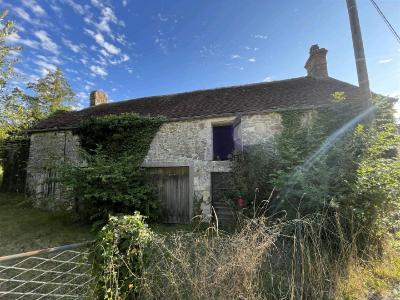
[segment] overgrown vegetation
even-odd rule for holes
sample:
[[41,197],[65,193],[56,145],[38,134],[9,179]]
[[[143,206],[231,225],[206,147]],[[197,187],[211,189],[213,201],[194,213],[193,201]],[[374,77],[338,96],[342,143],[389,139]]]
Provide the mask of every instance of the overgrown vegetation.
[[[337,103],[334,107],[319,111],[308,121],[308,116],[300,113],[290,112],[282,114],[284,129],[275,142],[275,146],[268,148],[262,145],[247,151],[244,156],[235,159],[232,175],[232,186],[236,188],[227,196],[231,199],[240,195],[247,199],[247,215],[254,214],[253,207],[258,207],[263,200],[271,198],[268,207],[268,214],[280,214],[284,212],[290,219],[323,211],[327,211],[333,214],[338,211],[344,216],[344,220],[351,220],[352,224],[345,225],[346,231],[356,225],[363,232],[368,229],[368,240],[374,235],[377,239],[382,233],[382,229],[387,222],[390,215],[399,208],[400,185],[400,162],[397,150],[400,140],[393,117],[392,105],[386,98],[375,98],[376,109],[374,121],[370,124],[356,123],[336,141],[329,144],[325,142],[338,132],[338,126],[349,122],[358,112],[350,109],[346,102]],[[394,218],[389,222],[394,226]]]
[[356,243],[345,239],[341,234],[344,229],[339,221],[343,218],[337,214],[333,220],[324,214],[317,214],[304,218],[286,221],[261,217],[243,219],[239,229],[229,234],[212,227],[205,231],[177,232],[166,234],[159,234],[149,231],[139,215],[115,218],[100,232],[95,248],[93,259],[96,295],[103,299],[361,299],[365,299],[373,294],[384,295],[400,282],[399,274],[398,253],[394,246],[386,247],[386,252],[378,258],[364,257],[364,261],[359,259]]
[[[22,51],[22,47],[11,46],[5,41],[11,36],[16,34],[17,32],[12,21],[6,20],[8,12],[1,12],[0,17],[1,28],[0,31],[0,112],[0,164],[5,160],[15,154],[17,147],[18,151],[23,152],[27,137],[22,131],[26,129],[52,114],[65,110],[70,110],[75,103],[75,94],[64,77],[60,68],[53,70],[48,70],[44,76],[35,81],[31,81],[20,74],[16,74],[14,66],[19,62],[18,56],[18,52]],[[13,169],[9,161],[5,161],[4,164],[5,174],[8,179],[13,178],[13,180],[5,180],[3,189],[16,192],[21,190],[20,186],[24,186],[24,182],[20,182],[22,178],[20,175],[24,172],[23,166],[26,161],[15,165],[20,169]],[[18,80],[18,87],[14,84]],[[15,185],[15,181],[20,181]]]
[[[101,235],[97,245],[109,249],[109,256],[124,260],[118,263],[129,276],[116,280],[114,275],[119,273],[107,263],[103,264],[99,280],[101,288],[108,288],[113,285],[111,298],[136,299],[318,299],[364,299],[374,294],[378,297],[394,286],[400,284],[399,273],[397,237],[389,234],[398,230],[397,219],[400,190],[400,168],[397,150],[400,141],[392,116],[391,103],[384,99],[375,99],[376,112],[372,123],[351,122],[360,111],[350,110],[345,100],[337,101],[334,107],[317,112],[313,116],[293,113],[282,113],[285,128],[272,147],[249,148],[243,157],[235,157],[232,181],[234,192],[228,195],[231,201],[242,195],[247,201],[247,206],[239,214],[236,232],[227,234],[212,226],[206,231],[187,233],[180,232],[164,235],[148,233],[145,243],[137,239],[131,240],[118,249],[104,246]],[[141,249],[146,258],[140,261],[140,270],[130,269],[129,249]],[[338,125],[348,124],[346,133],[337,134]],[[118,226],[112,229],[114,236],[127,231],[122,225],[121,231]],[[340,115],[339,120],[327,117],[333,115]]]
[[145,171],[141,166],[156,133],[163,122],[163,118],[144,117],[136,114],[123,114],[94,118],[84,121],[76,132],[81,137],[83,150],[82,155],[83,164],[61,166],[62,182],[69,190],[76,203],[77,211],[81,218],[102,224],[107,220],[109,214],[132,213],[137,210],[154,220],[158,215],[158,204],[155,189],[147,180]]

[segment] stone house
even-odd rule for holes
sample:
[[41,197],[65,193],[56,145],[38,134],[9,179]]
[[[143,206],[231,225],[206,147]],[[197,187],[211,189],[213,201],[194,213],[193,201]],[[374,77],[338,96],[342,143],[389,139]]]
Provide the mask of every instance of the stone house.
[[[46,166],[46,161],[57,159],[78,160],[79,137],[72,133],[81,120],[91,117],[130,112],[154,116],[161,115],[166,117],[168,121],[162,126],[151,143],[150,149],[143,163],[144,167],[154,168],[160,177],[168,178],[159,185],[161,201],[168,212],[165,222],[189,222],[193,216],[200,212],[205,216],[211,216],[211,205],[218,206],[217,192],[221,175],[230,171],[230,163],[228,159],[233,150],[257,144],[270,142],[282,129],[280,112],[291,110],[303,111],[305,121],[316,108],[331,105],[334,92],[344,92],[349,101],[362,103],[362,93],[359,87],[329,77],[326,56],[328,51],[315,45],[310,48],[310,55],[306,63],[307,76],[285,80],[252,84],[136,99],[125,101],[109,103],[102,92],[92,92],[90,100],[90,107],[79,111],[61,113],[42,121],[30,130],[30,147],[27,171],[27,192],[40,204],[46,204],[50,196],[61,201],[62,196],[56,184],[49,184],[47,179],[52,173]],[[161,191],[177,183],[182,189],[168,194]]]

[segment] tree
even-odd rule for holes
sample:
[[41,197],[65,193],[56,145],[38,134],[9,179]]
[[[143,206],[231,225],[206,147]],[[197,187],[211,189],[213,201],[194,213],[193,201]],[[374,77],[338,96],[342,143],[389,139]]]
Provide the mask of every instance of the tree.
[[15,114],[10,113],[9,108],[13,106],[13,111],[16,112],[20,110],[20,106],[18,109],[14,104],[14,100],[18,93],[10,92],[8,87],[8,83],[15,75],[14,70],[14,66],[17,61],[14,54],[22,48],[7,45],[5,40],[16,32],[13,21],[5,21],[8,11],[5,11],[0,14],[0,85],[0,112],[1,110],[0,119],[0,142],[8,136],[8,133],[14,129],[14,120]]
[[13,21],[8,20],[7,22],[5,19],[8,15],[8,11],[0,12],[0,75],[0,96],[3,96],[7,91],[7,84],[12,77],[15,76],[14,71],[14,65],[19,60],[15,58],[15,53],[21,50],[21,47],[10,46],[6,44],[6,39],[16,33]]
[[66,79],[64,78],[60,68],[57,68],[54,72],[50,72],[36,82],[28,84],[28,88],[32,89],[36,95],[34,96],[26,96],[27,103],[28,101],[31,107],[40,115],[40,111],[45,116],[61,110],[71,110],[71,105],[75,100],[74,98],[75,94]]

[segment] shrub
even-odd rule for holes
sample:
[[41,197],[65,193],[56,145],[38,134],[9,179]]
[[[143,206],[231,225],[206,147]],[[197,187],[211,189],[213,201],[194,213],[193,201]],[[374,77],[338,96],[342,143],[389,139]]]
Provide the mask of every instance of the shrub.
[[144,217],[137,212],[133,215],[127,215],[119,217],[110,217],[108,224],[103,227],[99,232],[94,248],[90,257],[92,264],[92,272],[94,280],[93,292],[97,299],[130,299],[135,298],[140,288],[140,281],[144,268],[144,260],[146,255],[145,248],[152,239],[152,233],[144,222]]
[[76,133],[80,136],[83,149],[82,155],[82,163],[78,165],[62,164],[60,170],[62,183],[67,186],[72,198],[75,199],[77,211],[81,219],[94,221],[101,225],[107,220],[108,214],[115,214],[122,213],[129,214],[136,210],[156,220],[158,212],[158,201],[155,193],[155,189],[146,179],[146,171],[141,165],[148,151],[151,142],[163,122],[162,118],[143,117],[136,114],[121,114],[90,119],[81,124]]
[[[302,126],[304,115],[298,112],[292,112],[282,115],[284,126],[283,131],[269,148],[262,145],[248,149],[241,159],[236,159],[233,163],[232,182],[235,188],[232,192],[228,193],[227,198],[242,195],[248,200],[248,212],[253,212],[252,207],[257,207],[273,193],[266,211],[269,215],[285,213],[291,219],[325,211],[332,217],[337,210],[341,212],[343,229],[347,238],[352,240],[352,231],[359,231],[368,236],[359,235],[360,241],[359,248],[365,250],[367,240],[379,239],[384,233],[385,224],[394,224],[395,218],[390,218],[400,205],[400,161],[397,154],[400,138],[394,122],[392,105],[386,98],[375,98],[374,102],[376,108],[374,120],[368,124],[357,122],[357,117],[351,118],[358,112],[346,113],[342,110],[350,109],[345,102],[341,101],[331,108],[317,112],[307,127]],[[338,118],[330,117],[342,112]],[[344,127],[338,129],[339,125]]]

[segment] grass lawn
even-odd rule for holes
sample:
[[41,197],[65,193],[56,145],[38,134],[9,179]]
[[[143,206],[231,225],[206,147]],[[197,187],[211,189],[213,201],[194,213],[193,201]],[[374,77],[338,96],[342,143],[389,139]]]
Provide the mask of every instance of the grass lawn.
[[57,213],[45,211],[30,207],[26,202],[24,195],[0,193],[0,256],[7,255],[56,246],[90,240],[94,239],[94,235],[91,231],[91,227],[74,222],[71,217],[64,213]]

